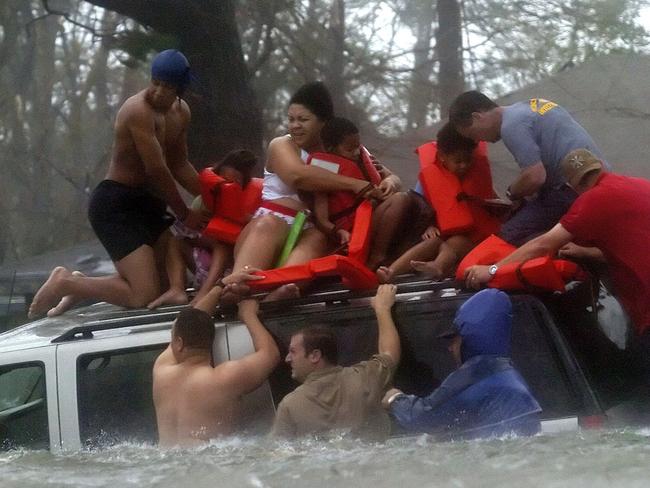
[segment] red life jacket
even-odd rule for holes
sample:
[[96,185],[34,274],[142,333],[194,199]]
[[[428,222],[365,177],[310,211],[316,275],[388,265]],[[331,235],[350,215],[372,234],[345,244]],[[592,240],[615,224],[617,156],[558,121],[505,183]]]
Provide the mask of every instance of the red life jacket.
[[[327,170],[337,174],[371,182],[375,185],[381,181],[381,177],[374,165],[369,153],[365,147],[361,146],[360,150],[362,166],[360,166],[355,162],[331,153],[325,153],[319,152],[311,154],[307,160],[307,163]],[[354,210],[358,204],[357,197],[353,192],[347,191],[336,191],[328,193],[328,208],[330,220],[338,226],[347,230],[351,229],[354,218]]]
[[252,178],[243,190],[237,182],[229,182],[218,175],[210,168],[206,168],[199,173],[199,179],[201,187],[201,195],[205,207],[212,212],[213,216],[204,230],[202,235],[227,243],[234,244],[241,231],[260,204],[263,181],[261,178]]
[[489,163],[487,156],[487,143],[480,142],[473,154],[473,163],[462,181],[437,161],[437,144],[432,141],[417,148],[421,168],[419,179],[425,192],[425,196],[436,212],[437,224],[443,237],[467,232],[472,242],[479,242],[491,234],[497,232],[501,224],[498,218],[486,211],[482,206],[468,200],[459,200],[459,195],[462,194],[482,200],[495,197]]
[[[543,256],[523,262],[510,263],[500,266],[495,276],[487,283],[488,287],[505,290],[548,291],[564,291],[566,282],[574,280],[584,280],[586,276],[585,272],[574,262],[558,259],[553,259],[549,256]],[[510,255],[517,248],[492,234],[466,255],[459,265],[456,274],[457,280],[463,280],[465,269],[474,265],[491,265]]]

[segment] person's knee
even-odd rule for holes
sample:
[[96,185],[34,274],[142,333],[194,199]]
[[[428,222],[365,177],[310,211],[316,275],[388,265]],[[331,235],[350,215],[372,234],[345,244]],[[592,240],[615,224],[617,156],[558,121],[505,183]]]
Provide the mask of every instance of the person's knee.
[[287,224],[275,217],[270,215],[265,215],[255,219],[250,224],[252,227],[248,238],[252,238],[249,236],[274,236],[282,234],[283,235],[286,230]]

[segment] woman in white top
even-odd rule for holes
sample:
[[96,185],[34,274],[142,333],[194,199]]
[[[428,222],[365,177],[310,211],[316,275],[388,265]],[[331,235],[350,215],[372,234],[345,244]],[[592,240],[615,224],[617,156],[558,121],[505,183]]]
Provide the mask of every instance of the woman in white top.
[[[309,153],[323,150],[320,131],[325,122],[333,116],[333,107],[330,95],[325,86],[318,81],[303,85],[292,97],[288,109],[288,134],[274,139],[269,144],[264,178],[263,201],[255,216],[242,232],[235,246],[235,260],[233,271],[237,272],[246,266],[267,270],[273,266],[285,242],[296,212],[308,209],[298,196],[297,190],[326,192],[344,190],[360,193],[367,192],[368,196],[381,197],[381,191],[368,186],[368,181],[338,175],[318,167],[304,164],[304,159]],[[285,265],[300,264],[326,254],[328,241],[325,235],[311,225],[306,225],[296,246]]]

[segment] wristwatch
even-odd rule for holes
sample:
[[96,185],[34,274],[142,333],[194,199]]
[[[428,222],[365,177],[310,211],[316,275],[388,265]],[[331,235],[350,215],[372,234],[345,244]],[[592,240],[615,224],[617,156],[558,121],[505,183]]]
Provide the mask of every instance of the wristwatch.
[[508,199],[512,201],[520,200],[520,198],[514,197],[509,186],[506,190],[505,194]]
[[498,270],[498,266],[495,264],[492,265],[488,267],[488,272],[490,276],[491,277],[495,276]]
[[404,395],[404,393],[400,391],[398,391],[389,397],[386,403],[387,403],[388,406],[390,406],[396,398],[402,395]]

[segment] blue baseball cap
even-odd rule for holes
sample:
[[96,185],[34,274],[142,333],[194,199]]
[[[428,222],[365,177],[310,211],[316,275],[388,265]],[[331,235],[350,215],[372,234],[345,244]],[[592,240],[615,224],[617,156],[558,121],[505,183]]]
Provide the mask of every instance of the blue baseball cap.
[[182,92],[189,85],[192,80],[192,76],[190,72],[190,66],[186,57],[179,51],[175,49],[169,49],[161,52],[155,56],[151,66],[151,78],[176,86]]

